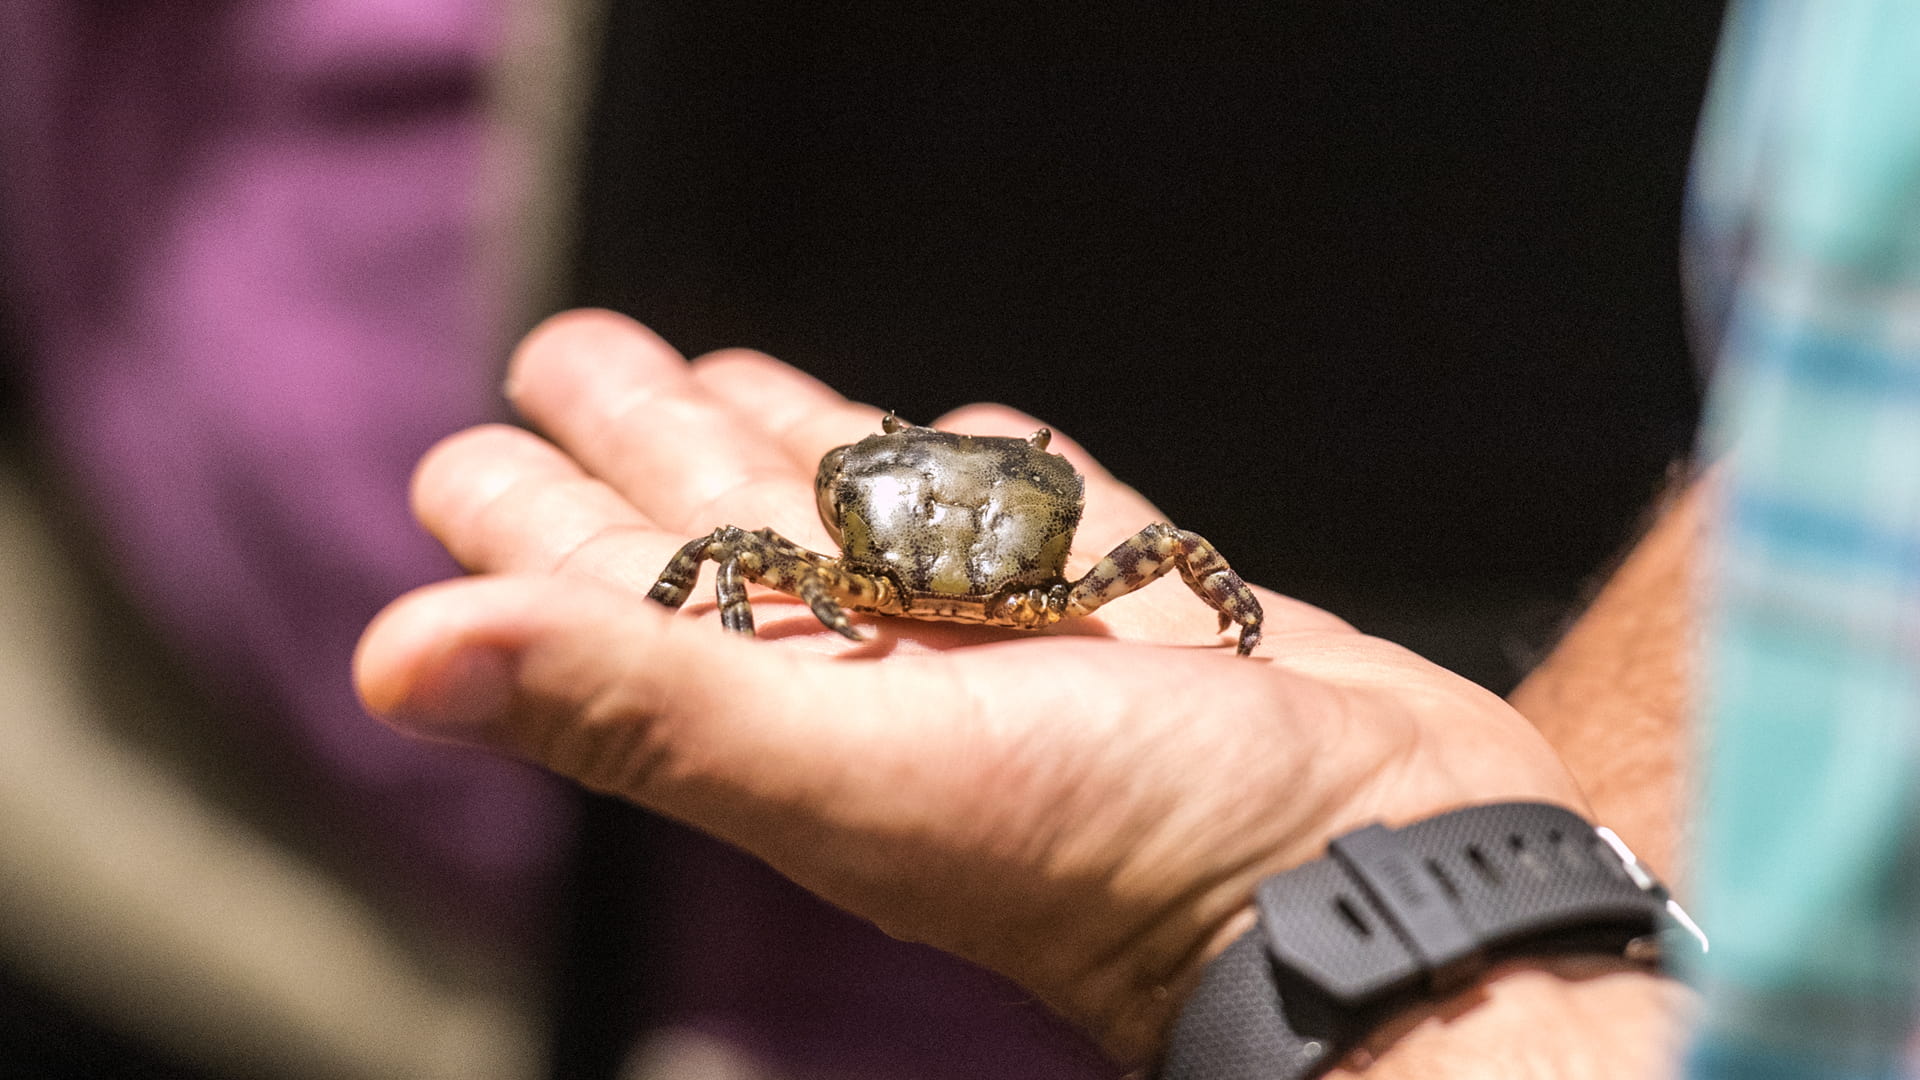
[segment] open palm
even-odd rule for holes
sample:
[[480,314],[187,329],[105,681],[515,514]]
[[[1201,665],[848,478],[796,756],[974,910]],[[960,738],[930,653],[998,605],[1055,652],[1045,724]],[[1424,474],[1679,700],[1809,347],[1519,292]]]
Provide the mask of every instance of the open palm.
[[[1094,1031],[1119,1058],[1145,1059],[1205,960],[1245,925],[1258,879],[1318,854],[1330,836],[1373,820],[1407,821],[1471,801],[1531,797],[1581,807],[1576,787],[1532,728],[1495,696],[1313,607],[1261,590],[1266,638],[1252,658],[1238,658],[1211,611],[1177,581],[1161,582],[1045,634],[861,616],[872,640],[854,644],[826,630],[798,600],[755,589],[759,641],[725,634],[704,591],[675,614],[642,598],[679,545],[720,525],[768,526],[799,543],[832,554],[814,505],[812,475],[823,452],[875,432],[883,410],[850,402],[805,375],[756,353],[722,353],[688,364],[647,330],[617,316],[583,311],[549,321],[518,352],[508,390],[518,409],[554,441],[498,425],[451,437],[423,461],[414,486],[418,515],[466,566],[487,576],[422,589],[383,613],[363,641],[356,671],[368,706],[409,731],[509,751],[693,824],[753,852],[808,887],[900,936],[937,945],[1006,973]],[[1086,512],[1068,571],[1078,573],[1159,513],[1059,435],[1052,444],[1087,477]],[[1025,436],[1040,423],[1003,407],[981,405],[933,421],[946,431]]]

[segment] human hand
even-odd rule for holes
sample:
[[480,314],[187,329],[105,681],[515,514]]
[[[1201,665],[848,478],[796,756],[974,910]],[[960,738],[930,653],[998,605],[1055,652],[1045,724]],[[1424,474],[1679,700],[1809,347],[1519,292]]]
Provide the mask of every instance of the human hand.
[[[868,619],[874,640],[856,645],[825,629],[798,600],[755,590],[759,641],[723,634],[711,603],[693,601],[677,616],[642,597],[680,544],[719,525],[770,526],[799,543],[830,553],[810,486],[822,453],[876,431],[882,410],[850,403],[801,373],[762,356],[730,351],[687,364],[643,327],[601,312],[551,319],[520,348],[509,383],[514,404],[556,443],[498,425],[452,436],[422,462],[413,493],[419,518],[478,577],[434,586],[400,599],[368,629],[355,664],[367,706],[404,730],[516,754],[694,825],[755,854],[807,887],[901,937],[942,947],[1008,975],[1093,1032],[1119,1060],[1149,1059],[1205,961],[1250,924],[1252,888],[1263,877],[1318,855],[1330,837],[1374,820],[1403,823],[1470,802],[1529,798],[1583,808],[1575,785],[1534,730],[1496,696],[1312,607],[1259,589],[1266,636],[1253,658],[1237,658],[1211,610],[1175,582],[1162,582],[1044,634],[905,620]],[[1160,515],[1058,434],[1053,443],[1087,478],[1086,510],[1070,575]],[[1039,423],[999,406],[970,406],[933,423],[949,430],[1024,437]]]

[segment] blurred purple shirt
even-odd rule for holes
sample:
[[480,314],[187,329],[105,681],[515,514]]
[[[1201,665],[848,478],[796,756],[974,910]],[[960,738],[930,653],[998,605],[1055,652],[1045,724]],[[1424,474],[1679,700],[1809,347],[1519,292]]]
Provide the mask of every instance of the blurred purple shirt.
[[412,463],[436,438],[494,414],[498,370],[485,329],[500,325],[478,270],[483,75],[495,46],[498,0],[22,3],[0,4],[0,264],[27,351],[26,381],[40,426],[107,543],[128,590],[202,671],[284,732],[342,811],[345,845],[425,908],[459,899],[458,923],[492,940],[533,930],[567,843],[570,805],[556,785],[528,769],[405,740],[363,716],[345,673],[364,622],[399,593],[457,570],[409,518],[405,491]]
[[[207,678],[245,704],[312,781],[289,794],[315,803],[362,868],[443,931],[532,953],[551,924],[553,887],[573,842],[572,802],[554,781],[517,765],[402,739],[362,714],[347,678],[352,647],[368,618],[401,592],[458,571],[410,519],[405,491],[413,463],[438,437],[497,414],[499,361],[490,335],[508,301],[478,255],[505,159],[487,126],[484,97],[506,0],[9,0],[0,10],[0,286],[22,332],[32,409],[135,600]],[[663,996],[682,1021],[814,1075],[1054,1077],[1111,1073],[1018,990],[825,908],[751,861],[690,839],[686,850],[655,852],[678,867]]]

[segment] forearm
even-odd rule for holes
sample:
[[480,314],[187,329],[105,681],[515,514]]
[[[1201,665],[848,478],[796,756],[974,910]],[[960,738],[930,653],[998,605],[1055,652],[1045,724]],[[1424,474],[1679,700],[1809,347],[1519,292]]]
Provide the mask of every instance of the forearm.
[[1693,637],[1694,567],[1710,495],[1708,481],[1699,481],[1674,496],[1647,533],[1552,654],[1511,694],[1510,703],[1537,726],[1584,789],[1599,823],[1608,825],[1671,884],[1683,881]]

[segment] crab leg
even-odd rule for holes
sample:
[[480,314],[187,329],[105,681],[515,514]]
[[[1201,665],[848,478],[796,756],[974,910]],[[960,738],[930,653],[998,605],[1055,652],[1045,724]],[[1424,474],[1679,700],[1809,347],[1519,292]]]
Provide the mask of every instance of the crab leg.
[[1219,614],[1221,631],[1237,622],[1241,628],[1237,652],[1244,657],[1261,639],[1262,609],[1249,587],[1211,544],[1199,535],[1164,523],[1155,523],[1119,545],[1070,588],[1065,614],[1079,617],[1176,569],[1191,590]]
[[751,581],[803,599],[822,624],[853,640],[865,640],[847,619],[846,608],[892,614],[901,610],[897,591],[889,578],[841,567],[837,561],[801,547],[767,529],[750,532],[726,525],[683,546],[672,558],[648,593],[649,598],[675,610],[684,604],[696,582],[701,562],[711,559],[719,564],[716,592],[723,628],[752,636],[755,627],[744,584]]
[[741,560],[735,556],[719,563],[716,575],[716,594],[722,626],[727,630],[752,636],[754,632],[754,622],[741,569]]

